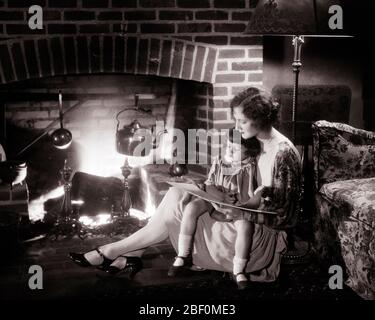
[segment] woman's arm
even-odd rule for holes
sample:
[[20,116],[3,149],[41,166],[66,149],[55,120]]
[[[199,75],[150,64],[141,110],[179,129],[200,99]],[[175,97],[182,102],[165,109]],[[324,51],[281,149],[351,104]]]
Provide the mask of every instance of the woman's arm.
[[[226,217],[227,221],[229,221],[232,219],[240,219],[238,218],[246,219],[252,221],[254,220],[251,212],[246,211],[234,208],[230,208],[224,207],[226,208],[221,208],[215,209],[218,211]],[[260,206],[262,197],[262,192],[258,192],[245,203],[241,204],[239,203],[235,203],[237,206],[245,208],[256,209]]]
[[261,202],[262,194],[263,193],[259,192],[252,197],[246,202],[238,206],[245,208],[256,209],[260,206]]
[[299,156],[286,142],[280,149],[276,156],[274,164],[272,182],[272,187],[270,188],[266,198],[262,197],[258,209],[261,210],[277,212],[277,215],[262,214],[243,211],[237,209],[227,208],[218,210],[223,213],[228,217],[237,217],[242,214],[244,218],[259,224],[265,224],[273,228],[283,228],[293,226],[296,221],[300,195],[301,164]]
[[[287,143],[284,143],[277,154],[274,163],[271,192],[266,202],[264,197],[258,209],[263,210],[277,212],[277,216],[265,215],[264,223],[275,228],[283,228],[291,226],[295,224],[297,216],[296,214],[298,209],[300,196],[301,166],[300,158],[296,151],[290,147]],[[255,218],[254,222],[257,222]]]

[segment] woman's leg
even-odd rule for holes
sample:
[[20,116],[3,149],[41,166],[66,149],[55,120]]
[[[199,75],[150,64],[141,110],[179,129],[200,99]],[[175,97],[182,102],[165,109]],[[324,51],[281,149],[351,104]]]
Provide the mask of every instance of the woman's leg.
[[[174,188],[170,188],[147,225],[128,237],[122,240],[105,245],[100,247],[100,251],[109,259],[114,259],[120,255],[124,255],[129,253],[129,256],[141,256],[144,250],[148,247],[167,239],[168,235],[168,230],[165,224],[163,215],[172,210],[174,210],[182,196],[181,190]],[[102,264],[102,257],[95,251],[91,251],[85,254],[85,258],[94,265]]]

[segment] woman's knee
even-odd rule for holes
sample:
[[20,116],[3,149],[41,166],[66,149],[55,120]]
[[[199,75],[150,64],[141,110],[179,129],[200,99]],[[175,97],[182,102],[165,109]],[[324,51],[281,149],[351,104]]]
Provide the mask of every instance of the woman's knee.
[[166,194],[165,194],[164,198],[166,198],[172,201],[172,199],[179,199],[183,196],[184,192],[182,189],[175,187],[170,187]]
[[151,218],[150,223],[152,219],[153,220],[157,219],[158,220],[162,219],[165,221],[173,220],[175,219],[174,214],[178,205],[179,201],[183,198],[184,192],[180,189],[175,187],[171,187],[164,196],[157,208],[155,213]]

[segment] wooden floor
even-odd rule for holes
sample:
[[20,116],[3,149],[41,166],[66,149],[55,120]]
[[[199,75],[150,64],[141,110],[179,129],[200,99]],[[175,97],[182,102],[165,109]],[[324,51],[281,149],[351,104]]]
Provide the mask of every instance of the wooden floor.
[[[151,299],[179,300],[188,298],[207,299],[235,299],[239,300],[262,299],[323,299],[334,300],[359,299],[349,288],[334,292],[328,288],[328,280],[330,275],[312,264],[307,266],[282,266],[280,279],[272,284],[256,283],[246,292],[239,292],[232,281],[224,277],[224,273],[211,271],[195,272],[190,276],[181,278],[171,278],[167,276],[167,271],[176,253],[168,241],[147,249],[143,257],[144,267],[131,282],[126,276],[115,277],[108,277],[105,273],[94,268],[84,268],[77,266],[68,259],[68,251],[85,252],[99,245],[118,239],[101,236],[95,236],[82,240],[77,237],[71,239],[45,240],[35,241],[27,245],[12,258],[2,259],[0,269],[0,300],[10,300],[14,301],[25,300],[57,300],[72,299],[76,300],[133,299],[144,301]],[[31,290],[28,285],[31,275],[28,271],[31,265],[40,265],[43,270],[43,290]]]
[[[83,240],[76,238],[68,240],[64,239],[55,241],[47,240],[36,241],[25,247],[25,251],[8,264],[3,265],[0,269],[0,298],[13,300],[22,299],[40,299],[89,298],[87,294],[95,294],[96,285],[103,282],[112,283],[116,282],[121,283],[134,289],[138,287],[148,287],[198,281],[212,276],[209,274],[195,271],[192,276],[187,278],[171,278],[167,276],[167,271],[176,253],[168,241],[150,248],[144,253],[143,260],[144,267],[131,282],[125,275],[117,277],[108,276],[105,272],[92,268],[83,268],[76,265],[68,258],[68,252],[85,252],[99,245],[115,240],[107,237],[97,237]],[[43,290],[30,290],[28,283],[31,276],[28,272],[31,265],[40,265],[43,270]]]

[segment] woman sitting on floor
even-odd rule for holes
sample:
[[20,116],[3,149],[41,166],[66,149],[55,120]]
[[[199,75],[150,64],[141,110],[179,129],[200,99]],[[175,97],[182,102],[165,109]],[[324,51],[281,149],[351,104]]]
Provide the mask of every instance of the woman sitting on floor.
[[[277,122],[279,107],[268,95],[257,88],[251,87],[235,96],[231,103],[231,107],[237,130],[241,132],[242,138],[247,139],[255,136],[261,144],[261,152],[257,164],[257,184],[270,187],[271,193],[268,201],[262,201],[257,209],[276,212],[278,215],[256,214],[233,208],[217,208],[231,220],[225,222],[214,220],[221,215],[204,213],[198,221],[195,233],[192,257],[193,263],[201,268],[229,272],[233,271],[233,261],[235,254],[236,229],[233,221],[240,216],[244,216],[254,223],[253,238],[250,253],[251,258],[246,265],[245,271],[249,276],[251,281],[274,281],[278,276],[280,268],[281,257],[286,249],[286,235],[285,228],[295,223],[297,207],[299,196],[299,186],[301,167],[299,154],[291,141],[275,129],[272,125]],[[113,274],[125,271],[129,272],[132,277],[142,268],[141,256],[145,249],[169,238],[176,251],[178,250],[178,239],[183,211],[192,198],[189,194],[180,189],[172,187],[166,194],[147,225],[125,239],[105,245],[84,254],[70,253],[70,258],[81,266],[97,266]]]

